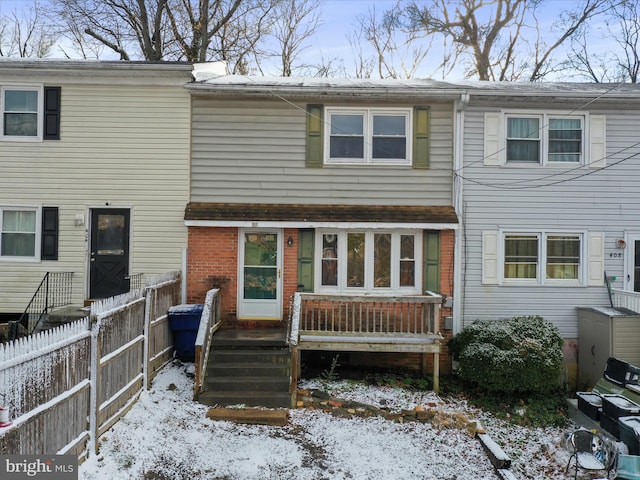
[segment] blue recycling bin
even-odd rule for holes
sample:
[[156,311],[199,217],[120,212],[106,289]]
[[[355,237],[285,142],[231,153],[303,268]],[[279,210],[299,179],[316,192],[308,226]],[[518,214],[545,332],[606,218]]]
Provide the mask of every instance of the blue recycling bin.
[[195,360],[195,343],[200,323],[203,308],[203,304],[182,304],[170,308],[168,314],[169,326],[173,333],[174,337],[174,344],[176,355],[180,360],[192,362]]

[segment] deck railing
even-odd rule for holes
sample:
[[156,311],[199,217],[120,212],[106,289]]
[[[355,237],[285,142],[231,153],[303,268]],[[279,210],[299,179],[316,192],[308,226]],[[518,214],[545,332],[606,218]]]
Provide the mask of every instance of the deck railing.
[[204,378],[211,348],[213,334],[221,327],[221,310],[220,293],[219,289],[212,289],[207,292],[199,327],[195,343],[195,370],[194,393],[194,398],[196,401],[202,389]]
[[612,298],[614,306],[619,309],[626,309],[636,313],[640,313],[640,293],[638,292],[628,291],[616,289],[612,289]]
[[341,336],[366,337],[370,336],[383,337],[403,337],[433,335],[439,334],[439,313],[442,297],[430,292],[426,295],[414,296],[331,295],[296,293],[291,310],[289,343],[296,346],[302,334],[319,334]]

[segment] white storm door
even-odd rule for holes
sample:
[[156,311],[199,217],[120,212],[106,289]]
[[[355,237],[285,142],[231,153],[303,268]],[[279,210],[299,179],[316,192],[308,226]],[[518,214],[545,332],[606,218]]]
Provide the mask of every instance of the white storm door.
[[238,319],[248,319],[281,320],[282,292],[281,264],[282,252],[282,234],[280,230],[266,229],[240,229],[239,258],[238,305]]
[[619,250],[620,253],[624,252],[625,257],[625,266],[626,273],[624,285],[625,285],[625,290],[631,291],[640,292],[640,235],[628,235],[626,247],[624,250]]

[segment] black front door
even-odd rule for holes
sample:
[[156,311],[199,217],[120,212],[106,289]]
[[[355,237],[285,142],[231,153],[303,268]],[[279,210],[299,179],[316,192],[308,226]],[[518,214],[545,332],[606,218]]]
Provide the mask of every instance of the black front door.
[[129,291],[128,271],[129,258],[130,211],[126,209],[93,209],[91,215],[90,256],[90,278],[89,287],[90,298],[95,299],[105,298]]

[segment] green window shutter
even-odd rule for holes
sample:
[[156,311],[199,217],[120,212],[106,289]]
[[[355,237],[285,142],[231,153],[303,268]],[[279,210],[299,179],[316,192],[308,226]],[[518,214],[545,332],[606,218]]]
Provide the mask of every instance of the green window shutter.
[[440,231],[424,231],[423,248],[423,291],[430,291],[435,293],[440,292]]
[[306,166],[309,167],[319,168],[323,166],[323,105],[319,104],[307,104],[306,125]]
[[418,169],[428,169],[430,165],[430,107],[415,106],[414,109],[413,132],[414,141],[413,144],[413,168]]
[[61,87],[44,87],[44,110],[43,139],[48,140],[60,140],[60,118],[61,96]]
[[58,260],[58,223],[58,207],[42,207],[42,224],[41,247],[41,260]]
[[315,234],[314,230],[308,229],[302,229],[299,231],[298,252],[298,291],[309,292],[314,292],[314,270],[313,266],[314,256],[314,238]]

